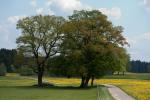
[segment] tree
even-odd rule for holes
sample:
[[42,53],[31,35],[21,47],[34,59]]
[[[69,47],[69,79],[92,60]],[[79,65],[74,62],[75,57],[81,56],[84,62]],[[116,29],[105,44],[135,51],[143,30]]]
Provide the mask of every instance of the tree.
[[2,48],[1,50],[0,48],[0,63],[2,63],[6,66],[7,70],[7,72],[13,72],[12,68],[11,70],[11,65],[15,64],[14,63],[14,58],[16,54],[16,50],[14,49],[11,50]]
[[61,44],[63,33],[62,35],[62,31],[61,33],[62,27],[63,23],[64,25],[65,19],[61,17],[51,16],[49,15],[45,16],[39,15],[37,16],[27,17],[23,19],[18,21],[17,25],[17,29],[21,29],[22,33],[22,35],[17,39],[17,43],[19,48],[23,49],[25,57],[34,57],[34,59],[35,59],[38,72],[38,86],[42,86],[42,79],[44,72],[47,60],[48,60],[48,58],[52,57],[59,52],[59,45]]
[[124,57],[127,55],[123,47],[123,46],[128,44],[125,39],[122,35],[123,29],[121,26],[113,26],[113,24],[109,21],[108,21],[107,17],[97,10],[89,11],[81,10],[83,11],[74,11],[73,15],[68,17],[70,18],[69,19],[67,23],[66,22],[63,29],[65,38],[63,41],[63,55],[72,63],[68,63],[67,67],[68,66],[72,66],[74,69],[77,75],[81,77],[81,83],[80,87],[87,87],[90,79],[92,79],[91,85],[92,84],[93,85],[94,78],[99,77],[104,75],[108,72],[111,71],[113,72],[118,69],[122,67],[125,67],[125,61]]
[[117,65],[121,67],[115,67],[118,68],[114,70],[118,72],[118,76],[120,71],[121,73],[122,71],[123,76],[124,75],[129,65],[130,60],[129,53],[128,55],[126,51],[123,47],[120,51],[117,51],[117,52],[119,56],[118,59],[119,57]]
[[2,62],[0,65],[0,76],[5,76],[7,71],[6,68],[6,67]]
[[146,73],[150,72],[149,69],[150,62],[149,64],[149,62],[145,62],[138,60],[134,61],[131,61],[130,63],[131,65],[129,69],[128,70],[129,72],[142,73]]
[[19,70],[20,75],[25,76],[29,76],[34,75],[33,69],[28,66],[21,66],[20,71]]
[[23,53],[25,53],[21,50],[17,50],[17,52],[14,58],[14,65],[17,71],[19,71],[21,67],[22,66],[23,66],[25,62],[25,58]]

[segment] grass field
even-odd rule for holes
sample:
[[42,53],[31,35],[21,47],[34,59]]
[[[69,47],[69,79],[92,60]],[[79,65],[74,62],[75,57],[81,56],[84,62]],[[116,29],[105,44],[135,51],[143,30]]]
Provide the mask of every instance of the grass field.
[[[130,95],[131,95],[138,100],[150,100],[150,82],[149,80],[133,79],[99,79],[98,81],[97,79],[95,83],[100,84],[111,84],[115,85],[119,87],[129,94]],[[62,78],[58,79],[60,78],[55,79],[53,78],[49,78],[49,82],[60,84],[67,84],[65,85],[72,84],[79,84],[80,82],[80,80],[78,79],[68,79],[64,78],[64,79]]]
[[150,100],[150,81],[146,80],[139,80],[123,79],[100,79],[102,80],[97,80],[96,83],[101,84],[110,84],[115,85],[119,87],[123,90],[130,95],[131,95],[137,100]]
[[[135,98],[135,99],[140,100],[150,100],[150,75],[149,73],[145,74],[147,73],[141,74],[131,73],[127,73],[127,74],[123,76],[124,75],[116,75],[110,76],[106,76],[101,79],[96,80],[96,82],[94,83],[101,84],[111,84],[115,85],[119,87],[127,93]],[[80,83],[80,80],[78,79],[72,79],[60,78],[54,79],[56,78],[46,78],[46,80],[50,80],[48,81],[53,83],[60,84],[66,84],[66,85],[70,84],[74,84],[76,85]]]
[[114,100],[111,95],[108,91],[108,89],[104,86],[99,86],[97,87],[99,91],[98,94],[100,99],[98,100]]
[[[0,100],[97,100],[98,96],[97,94],[98,92],[96,91],[99,91],[101,98],[107,98],[104,100],[111,100],[111,97],[108,92],[107,89],[103,89],[105,88],[104,86],[100,86],[99,89],[96,88],[80,89],[76,87],[66,87],[65,85],[67,84],[61,84],[62,86],[58,85],[54,87],[44,88],[38,88],[33,86],[35,83],[36,85],[36,80],[29,79],[24,77],[17,76],[14,74],[9,75],[5,77],[0,77]],[[73,86],[75,85],[71,84],[69,84]],[[59,78],[55,79],[58,80],[58,79]],[[63,81],[65,81],[64,79]]]
[[[98,95],[97,94],[97,88],[82,89],[76,88],[64,87],[67,86],[78,86],[80,83],[80,79],[72,78],[69,79],[65,78],[59,78],[45,77],[44,80],[48,80],[47,81],[56,85],[60,87],[46,88],[38,88],[31,86],[34,84],[36,84],[36,81],[28,78],[17,76],[15,75],[17,74],[8,74],[8,76],[6,77],[0,77],[0,100],[96,100]],[[149,76],[150,74],[136,74],[128,73],[128,74],[124,76],[120,75],[121,76],[116,75],[112,76],[106,76],[102,78],[104,79],[99,79],[95,80],[95,84],[111,84],[115,85],[119,87],[129,94],[136,98],[136,100],[150,100],[150,83]],[[103,86],[100,86],[100,87],[98,90],[100,94],[101,98],[106,98],[103,100],[112,100],[112,98],[108,92],[107,88]]]
[[106,79],[137,79],[140,80],[138,79],[145,80],[150,80],[150,73],[127,73],[124,75],[123,76],[120,72],[120,75],[114,74],[116,75],[108,75],[101,78]]

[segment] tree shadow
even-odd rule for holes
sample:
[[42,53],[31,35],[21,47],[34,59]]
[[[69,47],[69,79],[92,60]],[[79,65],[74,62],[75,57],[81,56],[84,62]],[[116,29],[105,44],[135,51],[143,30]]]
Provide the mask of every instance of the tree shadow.
[[98,86],[91,86],[84,88],[82,88],[78,86],[70,86],[72,85],[64,86],[57,85],[46,83],[44,83],[42,87],[38,87],[38,85],[37,84],[30,86],[0,86],[0,88],[16,88],[20,89],[18,88],[23,89],[48,89],[61,90],[86,90],[95,88]]
[[91,86],[84,88],[82,88],[78,86],[70,86],[72,85],[64,86],[51,84],[46,84],[48,83],[44,84],[44,86],[40,87],[38,87],[38,85],[29,86],[32,88],[37,88],[48,89],[52,89],[65,90],[85,90],[89,89],[96,88],[96,86]]

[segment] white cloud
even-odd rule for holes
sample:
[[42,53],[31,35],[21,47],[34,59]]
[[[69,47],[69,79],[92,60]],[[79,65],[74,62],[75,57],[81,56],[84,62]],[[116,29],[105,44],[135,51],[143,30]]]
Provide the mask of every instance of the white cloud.
[[72,11],[76,9],[81,9],[82,7],[82,3],[78,0],[56,0],[54,1],[58,4],[56,5],[59,6],[62,10],[67,11]]
[[[146,32],[148,33],[145,33],[135,36],[131,38],[128,38],[128,40],[131,44],[136,45],[140,44],[140,43],[150,42],[150,32]],[[146,44],[147,44],[148,43],[146,43]]]
[[0,26],[0,48],[10,48],[11,49],[16,47],[16,39],[20,34],[18,30],[16,30],[16,25],[10,25],[10,23],[6,22],[5,23],[1,23]]
[[50,10],[52,9],[47,9],[47,14],[50,15],[55,15],[54,11]]
[[47,0],[46,4],[45,2],[46,6],[52,6],[50,5],[54,2],[51,0]]
[[122,15],[121,9],[118,7],[114,7],[110,9],[106,8],[100,8],[99,11],[100,11],[104,14],[108,16],[114,17],[115,19],[119,19]]
[[142,41],[148,41],[146,40],[150,41],[150,32],[146,33],[145,33],[136,37],[137,40]]
[[55,14],[51,9],[47,8],[48,9],[44,8],[37,8],[36,11],[37,14],[40,15],[38,14],[42,15],[46,14],[47,15],[54,15]]
[[142,0],[141,3],[147,11],[150,11],[150,0]]
[[16,24],[17,21],[26,17],[27,16],[23,15],[21,16],[12,16],[8,17],[7,21],[12,24]]
[[[95,8],[81,2],[81,0],[47,0],[45,3],[47,9],[48,7],[53,14],[54,14],[54,12],[58,14],[58,15],[61,14],[59,15],[63,14],[65,15],[66,13],[66,15],[70,14],[75,10],[90,10],[95,9]],[[99,10],[103,13],[110,17],[112,17],[116,19],[119,19],[122,15],[121,9],[118,7],[114,7],[110,9],[108,8],[100,8]],[[39,11],[37,12],[42,12],[43,9],[38,9]],[[46,11],[45,9],[44,11]]]
[[148,33],[145,33],[138,35],[128,38],[127,39],[130,45],[130,48],[128,48],[129,53],[131,54],[131,58],[133,59],[137,59],[135,60],[139,59],[145,61],[150,61],[150,56],[149,58],[150,52],[149,53],[150,49],[150,43],[149,45],[150,41],[150,32],[146,32]]
[[44,14],[44,8],[38,8],[37,10],[36,8],[36,13],[39,14]]
[[69,12],[67,13],[73,12],[73,10],[89,9],[93,8],[88,5],[81,3],[81,1],[79,0],[47,0],[46,5],[50,7],[56,8],[64,12]]
[[[4,26],[0,25],[0,31],[1,41],[6,42],[10,39],[8,38],[10,33]],[[4,35],[4,33],[5,33],[5,34]]]
[[32,7],[36,7],[37,5],[37,1],[35,0],[31,0],[30,4]]

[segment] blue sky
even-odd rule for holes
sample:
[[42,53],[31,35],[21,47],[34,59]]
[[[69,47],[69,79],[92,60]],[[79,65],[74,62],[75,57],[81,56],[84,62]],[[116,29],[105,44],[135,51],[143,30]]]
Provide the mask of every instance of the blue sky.
[[123,34],[127,39],[131,46],[127,48],[128,53],[131,55],[131,59],[138,60],[138,59],[144,61],[150,61],[150,0],[0,0],[0,48],[7,48],[9,49],[16,48],[16,42],[15,44],[16,39],[20,34],[20,33],[16,28],[16,24],[18,20],[23,18],[27,16],[30,16],[40,14],[44,14],[42,15],[48,14],[53,15],[51,14],[63,16],[65,17],[71,14],[72,14],[73,10],[77,10],[86,9],[90,10],[93,9],[97,9],[99,10],[108,16],[109,20],[111,20],[112,21],[114,25],[120,25],[124,27],[124,31]]

